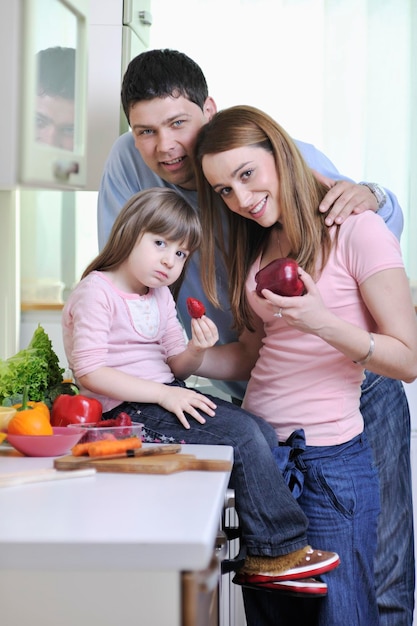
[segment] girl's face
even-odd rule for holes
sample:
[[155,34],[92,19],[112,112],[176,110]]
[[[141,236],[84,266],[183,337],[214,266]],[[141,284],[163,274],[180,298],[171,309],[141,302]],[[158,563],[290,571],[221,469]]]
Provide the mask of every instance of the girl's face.
[[203,157],[202,162],[203,173],[211,186],[222,198],[230,210],[265,227],[269,227],[275,224],[280,218],[279,196],[279,183],[273,154],[260,147],[254,146],[245,146],[214,154],[208,154]]
[[127,259],[119,269],[118,276],[120,280],[122,276],[124,285],[123,289],[129,292],[143,294],[147,293],[148,288],[156,288],[170,285],[178,279],[184,267],[185,261],[189,255],[189,251],[182,242],[169,240],[160,235],[146,232],[138,241]]

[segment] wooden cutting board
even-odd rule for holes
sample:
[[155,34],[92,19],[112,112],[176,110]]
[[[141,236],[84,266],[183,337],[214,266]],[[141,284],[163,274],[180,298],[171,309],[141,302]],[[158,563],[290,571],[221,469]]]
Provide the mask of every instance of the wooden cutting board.
[[198,459],[195,455],[178,453],[180,454],[173,454],[158,455],[130,458],[106,459],[99,458],[77,457],[70,455],[61,457],[54,460],[54,467],[58,470],[68,470],[94,467],[98,472],[134,473],[149,474],[169,474],[182,471],[196,470],[201,471],[230,471],[232,467],[232,463],[228,461],[209,459]]

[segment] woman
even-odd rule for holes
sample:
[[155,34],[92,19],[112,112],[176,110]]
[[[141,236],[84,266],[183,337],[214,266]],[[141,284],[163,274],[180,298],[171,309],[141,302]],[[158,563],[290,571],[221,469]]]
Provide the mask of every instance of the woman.
[[[375,626],[379,623],[373,576],[373,562],[376,546],[376,525],[379,508],[378,483],[359,408],[360,387],[364,369],[410,382],[417,376],[417,326],[399,245],[378,216],[368,211],[329,230],[317,209],[327,189],[315,179],[290,137],[273,119],[253,107],[237,106],[220,112],[201,130],[196,145],[197,176],[204,237],[202,249],[202,280],[211,302],[218,303],[213,269],[215,239],[223,248],[230,274],[229,289],[235,324],[240,334],[239,341],[228,346],[217,346],[207,351],[202,365],[207,376],[240,380],[250,377],[243,405],[272,424],[282,442],[296,429],[304,428],[307,448],[295,461],[305,475],[304,489],[299,501],[309,520],[309,541],[334,547],[340,555],[342,565],[327,579],[329,595],[320,602],[319,617],[310,621],[325,626]],[[305,295],[285,298],[263,288],[261,297],[256,294],[255,274],[276,258],[291,257],[297,261]],[[229,236],[222,226],[222,213],[227,212]],[[296,623],[297,611],[290,622]]]

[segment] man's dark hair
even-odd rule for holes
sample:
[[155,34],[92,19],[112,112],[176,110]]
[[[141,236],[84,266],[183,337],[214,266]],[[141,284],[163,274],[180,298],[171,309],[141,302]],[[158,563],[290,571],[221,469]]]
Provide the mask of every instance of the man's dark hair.
[[38,94],[42,95],[57,96],[74,101],[75,91],[75,58],[76,52],[74,48],[52,47],[37,52],[37,69],[38,73],[37,80],[37,86]]
[[158,49],[144,52],[133,59],[129,64],[123,78],[121,93],[121,98],[123,109],[128,121],[131,107],[137,102],[156,98],[175,97],[183,96],[203,109],[204,103],[208,96],[207,82],[201,69],[193,60],[183,53],[168,49]]

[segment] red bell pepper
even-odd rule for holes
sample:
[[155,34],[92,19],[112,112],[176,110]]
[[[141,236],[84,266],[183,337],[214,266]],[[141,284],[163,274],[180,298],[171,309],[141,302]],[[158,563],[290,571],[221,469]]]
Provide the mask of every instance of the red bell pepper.
[[51,425],[56,427],[61,426],[66,426],[70,424],[74,424],[95,423],[99,421],[102,415],[102,405],[99,400],[78,394],[74,395],[65,394],[61,394],[54,401],[51,412]]

